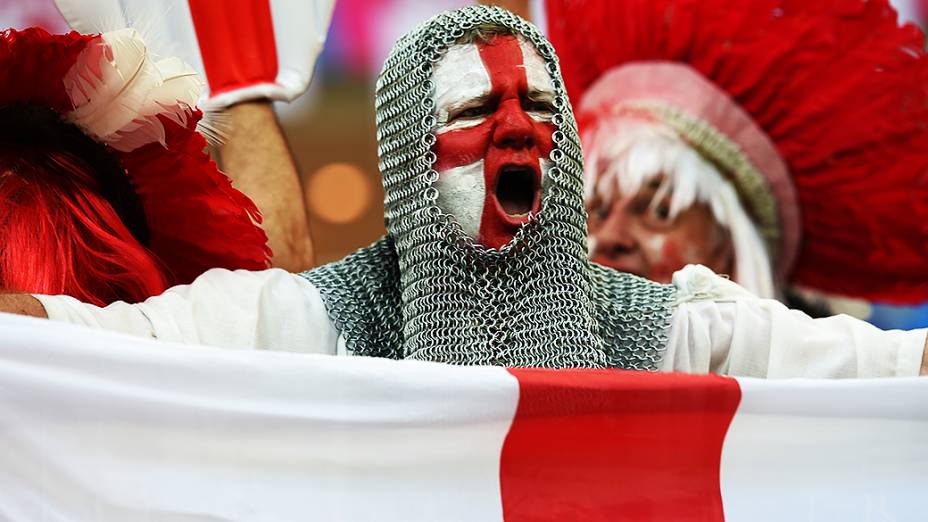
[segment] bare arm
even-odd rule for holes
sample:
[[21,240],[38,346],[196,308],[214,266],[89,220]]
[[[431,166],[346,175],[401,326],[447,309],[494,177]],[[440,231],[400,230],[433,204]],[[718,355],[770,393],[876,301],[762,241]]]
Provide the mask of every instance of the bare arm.
[[926,344],[925,351],[923,355],[921,368],[920,373],[921,376],[928,376],[928,338],[926,338]]
[[41,303],[34,297],[28,294],[8,293],[0,293],[0,312],[31,316],[43,318],[47,318],[47,313]]
[[224,171],[233,181],[234,185],[252,199],[262,213],[264,220],[262,225],[269,238],[269,245],[273,252],[272,265],[295,273],[314,266],[314,254],[298,171],[271,104],[265,100],[238,104],[227,109],[231,131],[229,138],[219,150],[220,161]]

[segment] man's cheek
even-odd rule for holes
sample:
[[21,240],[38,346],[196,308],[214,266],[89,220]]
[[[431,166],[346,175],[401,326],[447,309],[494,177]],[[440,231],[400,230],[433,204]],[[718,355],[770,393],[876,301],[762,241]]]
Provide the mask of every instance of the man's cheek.
[[481,221],[481,217],[486,197],[483,160],[470,164],[445,170],[439,173],[439,177],[435,184],[438,194],[437,204],[443,212],[452,216],[461,226],[465,234],[475,239],[478,238]]
[[683,237],[678,234],[654,234],[643,242],[643,247],[647,252],[648,257],[651,261],[651,273],[648,278],[656,281],[665,283],[670,282],[674,273],[689,264],[710,264],[710,260],[706,258],[706,253],[702,250],[700,242],[691,237]]
[[555,129],[552,123],[539,122],[535,122],[535,132],[538,145],[539,153],[545,157],[549,155],[553,149],[554,146],[552,136]]
[[661,233],[650,233],[640,241],[640,246],[649,262],[650,268],[647,277],[652,280],[665,283],[670,281],[673,273],[681,268],[685,264],[681,257],[680,245],[676,239]]
[[471,164],[484,158],[490,142],[491,134],[491,127],[487,122],[474,128],[445,132],[438,135],[432,150],[436,155],[437,159],[435,169],[439,171]]

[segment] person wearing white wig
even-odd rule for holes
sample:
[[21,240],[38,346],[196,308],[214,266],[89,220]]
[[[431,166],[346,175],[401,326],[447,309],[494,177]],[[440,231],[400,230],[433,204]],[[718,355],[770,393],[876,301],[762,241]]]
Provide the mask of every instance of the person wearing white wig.
[[924,224],[928,221],[928,107],[922,102],[928,95],[928,70],[922,57],[924,36],[916,26],[901,24],[887,0],[868,0],[850,4],[826,0],[798,3],[779,0],[736,2],[729,0],[545,0],[548,33],[560,57],[567,90],[576,109],[585,158],[585,179],[591,256],[596,262],[666,283],[687,264],[701,264],[729,277],[760,297],[780,299],[818,315],[828,310],[812,309],[809,297],[892,305],[911,305],[928,301],[928,243]]

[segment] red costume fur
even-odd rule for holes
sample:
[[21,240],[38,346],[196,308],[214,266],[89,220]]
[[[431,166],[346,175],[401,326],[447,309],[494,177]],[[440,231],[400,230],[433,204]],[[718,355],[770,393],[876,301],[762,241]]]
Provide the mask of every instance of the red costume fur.
[[101,195],[98,181],[86,163],[67,153],[49,149],[30,151],[0,150],[0,167],[4,172],[0,177],[0,246],[0,288],[46,294],[66,294],[85,302],[101,305],[118,300],[136,302],[165,291],[168,280],[159,262],[132,234],[108,201]]
[[124,153],[91,139],[68,121],[68,114],[74,109],[62,80],[87,46],[103,44],[99,36],[78,34],[52,35],[38,28],[0,33],[0,290],[69,295],[101,306],[117,300],[140,301],[173,285],[188,283],[209,268],[261,270],[268,267],[270,254],[255,203],[235,189],[205,152],[207,143],[195,129],[201,113],[190,107],[182,124],[161,116],[165,138]]
[[899,304],[921,303],[928,299],[928,142],[928,63],[922,31],[912,25],[901,25],[888,1],[798,0],[546,0],[550,39],[559,55],[565,83],[571,99],[578,103],[592,83],[614,67],[636,62],[666,61],[686,64],[726,92],[768,134],[786,163],[798,196],[802,227],[799,254],[789,277],[791,283],[833,294]]

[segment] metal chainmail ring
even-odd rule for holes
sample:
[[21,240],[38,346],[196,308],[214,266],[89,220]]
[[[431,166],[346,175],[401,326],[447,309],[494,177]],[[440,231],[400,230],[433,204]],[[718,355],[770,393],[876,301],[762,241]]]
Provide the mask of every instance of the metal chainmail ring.
[[[302,274],[319,289],[330,316],[345,339],[349,352],[359,355],[428,360],[450,363],[556,368],[607,367],[656,370],[663,356],[675,292],[673,288],[595,265],[588,260],[585,211],[582,199],[582,156],[577,129],[552,46],[533,25],[501,8],[475,5],[437,15],[400,39],[386,61],[376,86],[376,118],[379,158],[385,193],[385,220],[389,236],[341,261]],[[555,87],[554,147],[541,212],[523,226],[510,243],[498,251],[476,244],[453,219],[436,207],[434,133],[436,124],[431,77],[434,64],[470,29],[483,24],[502,26],[533,43],[545,62]]]

